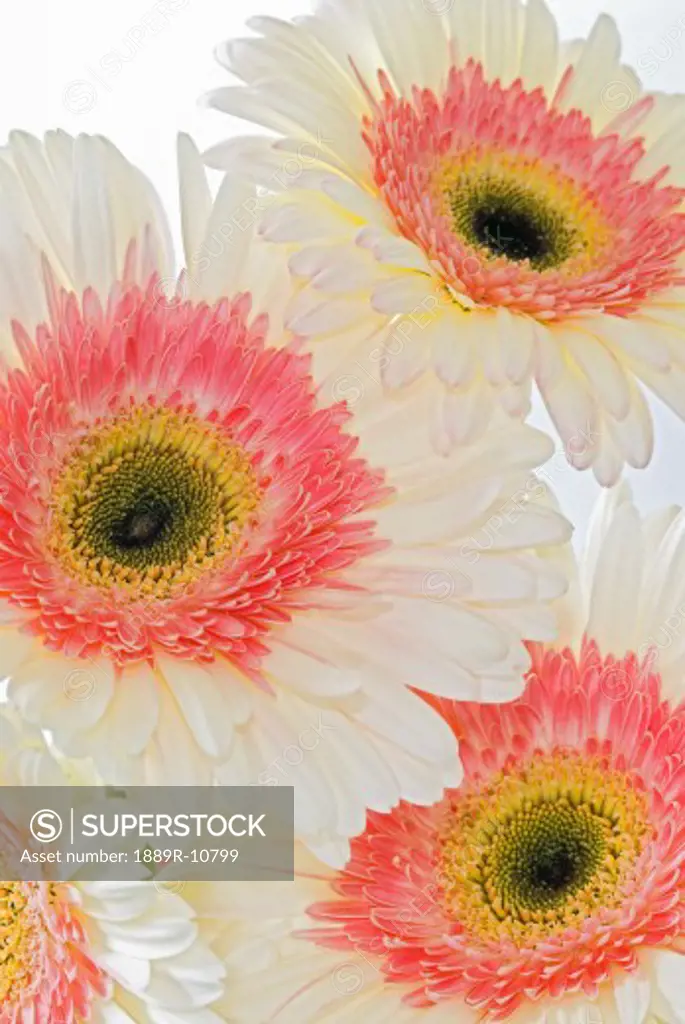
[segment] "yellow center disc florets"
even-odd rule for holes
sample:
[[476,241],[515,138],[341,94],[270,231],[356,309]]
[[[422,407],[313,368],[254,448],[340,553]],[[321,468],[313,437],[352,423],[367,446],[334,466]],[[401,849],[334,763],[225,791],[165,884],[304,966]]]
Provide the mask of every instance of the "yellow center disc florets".
[[621,905],[623,888],[651,833],[645,796],[626,775],[611,770],[601,761],[569,754],[538,757],[522,770],[501,773],[479,792],[466,793],[455,802],[442,834],[440,878],[449,913],[485,940],[511,939],[519,943],[532,943],[576,925],[599,909]]
[[161,408],[135,407],[87,433],[69,452],[54,483],[51,501],[50,550],[70,575],[90,585],[108,589],[118,588],[134,600],[145,596],[163,598],[197,578],[234,550],[259,503],[260,488],[248,455],[213,426],[188,413]]
[[489,154],[474,150],[446,160],[435,176],[434,187],[442,212],[451,219],[455,231],[467,244],[480,252],[485,260],[506,258],[515,263],[527,262],[537,271],[560,269],[575,274],[589,271],[610,240],[610,232],[596,205],[571,178],[537,160],[504,153]]
[[22,919],[25,906],[25,899],[20,889],[12,883],[0,883],[0,1006],[9,1002],[13,990],[28,982],[26,958],[23,949],[26,939],[24,923]]
[[[23,992],[35,983],[35,965],[40,959],[41,948],[36,915],[28,904],[28,893],[25,885],[9,882],[0,882],[0,1017],[2,1008],[8,1005]],[[51,884],[48,888],[48,901],[55,900],[55,888]]]

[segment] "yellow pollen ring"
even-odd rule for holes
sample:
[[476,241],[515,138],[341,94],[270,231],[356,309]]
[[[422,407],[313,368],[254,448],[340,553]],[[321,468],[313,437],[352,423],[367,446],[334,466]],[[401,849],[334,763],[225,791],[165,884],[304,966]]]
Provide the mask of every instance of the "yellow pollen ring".
[[[30,883],[0,882],[0,1007],[9,1006],[31,987],[36,981],[35,973],[41,953],[40,918],[34,908],[30,906],[28,897]],[[46,897],[49,902],[56,900],[56,886],[48,884]]]
[[[623,902],[623,888],[652,833],[646,794],[636,787],[628,776],[610,769],[603,761],[570,753],[539,756],[523,769],[501,772],[478,791],[466,791],[455,798],[441,830],[439,880],[448,913],[485,941],[513,941],[520,945],[530,945],[574,927],[600,909],[618,908]],[[560,892],[557,899],[531,900],[520,879],[530,873],[530,859],[539,854],[540,843],[550,839],[560,845],[572,839],[582,850],[587,875]]]
[[[558,167],[547,165],[544,160],[522,154],[483,149],[477,146],[456,154],[450,154],[442,158],[432,175],[430,190],[440,214],[453,221],[453,201],[455,196],[469,196],[482,188],[484,183],[494,183],[500,191],[526,196],[532,204],[553,213],[564,225],[564,230],[571,240],[569,258],[557,268],[562,273],[576,275],[589,272],[599,263],[611,244],[614,233],[589,193]],[[493,258],[492,253],[486,253],[487,258]]]
[[[48,548],[67,574],[84,584],[107,590],[115,589],[132,601],[144,598],[163,599],[188,586],[237,549],[246,528],[254,521],[263,490],[247,453],[212,424],[198,419],[192,413],[139,405],[90,430],[71,448],[55,476],[51,498]],[[173,536],[162,544],[151,544],[148,551],[131,543],[131,552],[122,549],[112,537],[126,510],[125,501],[140,502],[140,495],[148,492],[169,514]],[[137,517],[141,529],[145,529],[145,512]],[[134,540],[136,527],[128,527]]]

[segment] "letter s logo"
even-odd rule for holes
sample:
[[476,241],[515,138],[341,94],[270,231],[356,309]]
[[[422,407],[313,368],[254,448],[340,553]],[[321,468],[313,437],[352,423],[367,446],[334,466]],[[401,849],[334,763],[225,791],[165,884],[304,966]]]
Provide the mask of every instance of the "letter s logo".
[[42,843],[50,843],[55,841],[61,834],[63,827],[63,823],[58,813],[50,809],[44,809],[37,812],[32,816],[29,827],[32,834],[36,840]]

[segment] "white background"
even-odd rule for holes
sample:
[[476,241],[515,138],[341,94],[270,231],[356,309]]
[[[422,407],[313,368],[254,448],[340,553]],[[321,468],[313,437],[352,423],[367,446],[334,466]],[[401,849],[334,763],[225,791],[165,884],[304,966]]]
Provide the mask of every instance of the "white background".
[[[176,202],[175,135],[178,130],[190,131],[202,147],[243,128],[238,123],[197,105],[199,96],[228,78],[212,57],[213,48],[221,39],[241,34],[245,20],[256,13],[286,17],[306,11],[309,0],[29,0],[7,2],[0,41],[0,143],[14,127],[37,133],[59,126],[71,132],[105,133],[153,178],[174,220]],[[624,56],[640,71],[649,88],[685,92],[685,0],[551,0],[565,36],[584,35],[602,8],[615,15],[624,39]],[[671,502],[685,503],[685,427],[664,409],[657,409],[657,452],[649,470],[631,475],[637,495],[645,508]],[[575,520],[581,533],[597,492],[592,476],[567,469],[558,458],[548,472],[567,513]],[[402,0],[396,0],[399,18]]]

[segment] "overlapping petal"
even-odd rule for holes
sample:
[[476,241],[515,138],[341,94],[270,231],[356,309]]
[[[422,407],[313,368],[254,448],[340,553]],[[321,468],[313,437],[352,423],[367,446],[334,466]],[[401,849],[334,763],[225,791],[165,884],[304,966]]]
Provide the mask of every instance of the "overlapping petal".
[[4,165],[2,208],[17,230],[5,240],[3,288],[14,297],[17,279],[26,284],[26,305],[2,307],[6,367],[0,385],[0,437],[5,460],[0,518],[0,640],[11,702],[22,719],[49,733],[59,753],[90,760],[106,781],[295,785],[297,830],[328,859],[345,860],[348,837],[363,829],[367,805],[387,812],[402,796],[429,803],[460,776],[458,757],[445,722],[415,695],[412,686],[453,697],[497,702],[517,696],[529,658],[522,639],[550,639],[556,630],[552,604],[567,586],[557,555],[571,531],[533,471],[550,455],[550,441],[537,431],[502,420],[472,443],[437,454],[424,429],[436,396],[428,379],[418,383],[409,402],[386,401],[381,379],[332,346],[311,356],[282,323],[290,285],[281,251],[253,238],[258,195],[229,175],[212,199],[197,151],[186,137],[179,144],[185,269],[174,269],[165,222],[150,185],[107,141],[56,134],[42,142],[15,135]]
[[641,1024],[685,1021],[678,979],[683,966],[685,868],[683,831],[685,706],[682,680],[651,634],[656,615],[675,629],[672,601],[679,596],[658,586],[682,546],[677,536],[684,514],[674,508],[642,519],[625,488],[604,500],[592,539],[579,567],[582,585],[575,598],[576,636],[570,629],[569,646],[537,645],[523,695],[500,707],[430,698],[449,724],[460,747],[465,780],[430,808],[405,801],[387,814],[372,813],[343,870],[332,871],[301,848],[294,887],[280,886],[278,919],[266,887],[256,887],[231,903],[237,919],[251,906],[227,962],[233,982],[231,1010],[240,1022],[257,1017],[276,1022],[389,1021],[471,1022]]
[[416,0],[398,6],[389,0],[334,0],[292,24],[268,18],[251,19],[254,36],[226,43],[218,50],[219,61],[245,84],[217,89],[207,99],[217,109],[260,123],[281,139],[232,139],[206,154],[212,166],[240,168],[263,187],[262,230],[266,237],[289,247],[292,271],[307,285],[288,312],[292,328],[326,342],[329,317],[342,314],[379,332],[385,385],[394,391],[430,370],[446,388],[433,420],[442,444],[483,431],[496,408],[517,419],[529,412],[531,385],[535,383],[574,467],[592,468],[602,484],[616,483],[624,464],[642,469],[651,459],[654,430],[642,387],[648,387],[682,416],[683,259],[685,254],[683,97],[648,93],[621,60],[619,34],[611,18],[601,16],[585,41],[562,43],[553,15],[544,1],[459,0],[436,8]]

